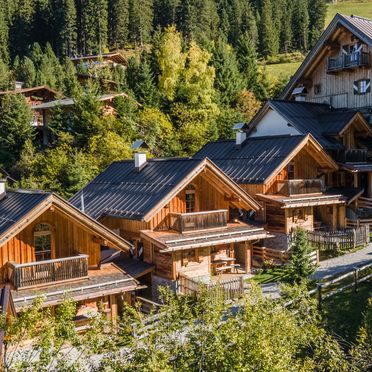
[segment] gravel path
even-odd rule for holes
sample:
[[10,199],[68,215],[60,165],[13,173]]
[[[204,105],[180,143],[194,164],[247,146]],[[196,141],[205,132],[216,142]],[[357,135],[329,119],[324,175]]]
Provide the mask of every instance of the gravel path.
[[312,277],[318,280],[323,279],[328,276],[333,276],[344,272],[351,271],[355,267],[364,265],[372,262],[372,244],[369,244],[368,246],[354,253],[346,254],[342,256],[330,259],[320,262],[320,265],[317,270]]

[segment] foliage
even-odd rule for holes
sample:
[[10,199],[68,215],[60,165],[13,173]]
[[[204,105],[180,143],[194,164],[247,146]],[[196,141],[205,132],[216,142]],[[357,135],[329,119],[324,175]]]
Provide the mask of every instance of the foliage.
[[291,254],[288,267],[288,272],[291,278],[294,282],[298,282],[304,279],[306,279],[315,271],[315,267],[312,263],[309,255],[313,250],[307,238],[306,233],[303,229],[297,228],[294,234],[293,241],[291,247]]

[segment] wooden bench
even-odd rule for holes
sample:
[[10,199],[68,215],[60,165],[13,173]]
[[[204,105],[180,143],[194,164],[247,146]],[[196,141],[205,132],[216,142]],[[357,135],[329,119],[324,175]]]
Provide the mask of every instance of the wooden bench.
[[229,265],[218,267],[214,270],[217,272],[224,272],[229,270],[233,270],[233,269],[237,270],[238,266],[239,267],[241,266],[237,264],[233,264]]

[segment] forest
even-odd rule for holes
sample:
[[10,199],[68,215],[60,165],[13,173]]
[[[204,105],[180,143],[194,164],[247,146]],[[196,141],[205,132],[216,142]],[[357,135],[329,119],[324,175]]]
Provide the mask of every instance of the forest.
[[[73,97],[75,104],[71,110],[55,109],[49,125],[50,139],[48,146],[41,145],[31,124],[32,115],[31,109],[21,94],[9,94],[2,96],[0,104],[0,164],[3,174],[18,187],[43,189],[57,192],[67,197],[73,194],[104,168],[113,161],[132,157],[130,144],[139,137],[149,145],[150,156],[190,156],[208,141],[231,137],[233,124],[240,121],[249,121],[267,98],[276,97],[286,83],[286,79],[272,80],[266,72],[265,61],[274,61],[283,53],[298,51],[305,53],[313,46],[324,28],[327,6],[324,0],[97,0],[0,0],[0,90],[13,89],[15,81],[21,81],[25,87],[46,85],[58,91],[61,97]],[[127,67],[87,67],[82,64],[75,66],[70,57],[104,53],[112,50],[120,50],[127,59]],[[126,92],[129,97],[118,97],[114,102],[115,114],[105,116],[98,96],[109,92]],[[82,86],[77,78],[77,73],[90,74],[90,81]]]

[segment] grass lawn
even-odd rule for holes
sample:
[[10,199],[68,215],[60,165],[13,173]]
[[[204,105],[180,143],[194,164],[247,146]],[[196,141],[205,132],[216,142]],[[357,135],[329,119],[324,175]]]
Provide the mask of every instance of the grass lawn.
[[284,77],[289,77],[293,75],[300,65],[302,63],[298,62],[287,62],[289,63],[268,64],[266,65],[266,69],[269,74],[277,78]]
[[252,278],[248,279],[259,284],[264,284],[281,281],[282,282],[287,280],[288,276],[285,270],[285,268],[281,267],[276,267],[274,268],[265,270],[255,275]]
[[352,14],[372,19],[372,0],[348,0],[343,1],[339,0],[337,4],[329,4],[328,9],[326,20],[326,26],[328,25],[337,12],[346,15],[350,15]]
[[349,342],[355,341],[358,330],[362,322],[364,312],[366,311],[368,298],[372,297],[372,281],[359,284],[359,290],[356,294],[352,288],[330,297],[325,301],[323,306],[326,325],[331,331]]

